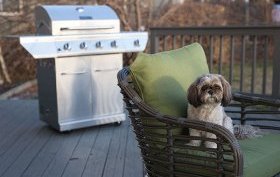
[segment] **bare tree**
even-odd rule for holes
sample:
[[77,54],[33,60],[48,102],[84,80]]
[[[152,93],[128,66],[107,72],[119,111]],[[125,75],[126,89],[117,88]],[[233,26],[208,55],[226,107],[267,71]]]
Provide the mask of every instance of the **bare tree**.
[[[5,62],[2,56],[2,50],[0,45],[0,65],[1,65],[1,69],[3,74],[3,77],[1,78],[1,75],[0,75],[0,79],[2,79],[4,81],[8,82],[8,83],[11,83],[11,80],[7,70],[7,68]],[[2,78],[4,78],[4,79],[2,79]],[[1,74],[1,73],[0,73]]]
[[142,25],[141,17],[142,19],[141,15],[140,4],[140,0],[135,0],[135,8],[136,20],[137,24],[137,28],[139,31]]

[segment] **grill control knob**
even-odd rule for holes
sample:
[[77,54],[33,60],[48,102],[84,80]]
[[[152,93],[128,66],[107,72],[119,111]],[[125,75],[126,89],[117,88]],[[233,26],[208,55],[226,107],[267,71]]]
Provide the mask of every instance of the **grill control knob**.
[[87,45],[86,42],[82,42],[80,45],[80,49],[87,49]]
[[102,48],[101,42],[99,40],[96,44],[96,48]]
[[64,50],[71,50],[71,47],[69,43],[65,43],[63,47]]
[[82,7],[77,7],[76,10],[77,11],[80,13],[84,12],[84,8]]
[[112,47],[116,48],[117,46],[117,44],[115,40],[111,42],[111,47]]
[[140,43],[138,39],[134,41],[134,46],[139,47],[140,45]]

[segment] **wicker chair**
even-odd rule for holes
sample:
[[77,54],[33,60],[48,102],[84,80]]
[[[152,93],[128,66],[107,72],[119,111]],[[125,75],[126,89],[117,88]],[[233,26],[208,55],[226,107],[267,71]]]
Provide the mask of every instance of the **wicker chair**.
[[[237,140],[228,130],[221,126],[209,123],[164,115],[147,105],[141,98],[135,90],[131,78],[129,77],[130,71],[128,68],[123,68],[118,74],[118,80],[124,99],[139,145],[147,172],[149,176],[186,176],[190,177],[207,176],[242,176],[243,172],[243,157]],[[217,136],[217,139],[212,139],[201,137],[193,137],[186,134],[180,135],[174,133],[177,128],[191,128],[213,133]],[[198,147],[188,146],[186,142],[196,139],[204,141],[209,141],[217,143],[217,149],[213,149],[202,147]],[[145,123],[144,119],[157,120],[162,123],[153,125]],[[167,133],[158,133],[161,131],[152,131],[154,130],[160,130]]]
[[[269,134],[259,138],[238,141],[233,134],[223,127],[215,124],[192,120],[187,120],[187,108],[186,91],[192,82],[198,77],[209,72],[207,63],[203,48],[200,44],[195,43],[179,49],[153,54],[139,54],[133,64],[128,68],[121,69],[118,74],[118,83],[121,89],[132,124],[142,155],[148,176],[196,177],[231,176],[240,177],[244,174],[248,177],[257,177],[272,176],[280,172],[280,135]],[[259,113],[250,110],[250,106],[259,104],[269,106],[280,107],[280,102],[278,98],[270,98],[272,97],[261,98],[257,95],[248,95],[240,93],[234,93],[233,98],[242,106],[237,112],[241,113],[241,118],[240,123],[243,124],[247,121],[258,120],[245,116],[251,113]],[[195,137],[188,134],[189,129],[196,129],[215,134],[217,138],[213,139],[204,137]],[[188,145],[190,140],[200,140],[204,142],[213,142],[217,144],[217,148],[207,148],[203,146],[196,147]],[[272,119],[266,119],[273,121],[278,120],[276,116]],[[264,128],[276,128],[272,126],[268,126]]]
[[[145,103],[138,94],[131,79],[129,68],[125,68],[118,72],[118,84],[121,89],[128,112],[141,152],[142,156],[148,176],[161,176],[196,177],[203,176],[207,177],[218,176],[229,176],[242,177],[244,169],[243,154],[240,146],[240,142],[225,128],[215,124],[181,118],[162,114]],[[216,135],[217,139],[212,139],[201,137],[192,137],[187,134],[189,128],[201,130],[213,133]],[[217,143],[217,149],[212,149],[201,146],[197,147],[187,145],[188,141],[198,139],[204,141],[209,141]],[[232,98],[237,98],[238,101],[244,102],[244,99],[248,99],[248,95],[244,97],[237,94]],[[184,128],[187,133],[181,134],[175,133],[178,128]],[[279,107],[279,99],[273,99],[274,106]],[[147,123],[147,119],[161,123]],[[262,164],[262,168],[266,169],[266,164]],[[279,141],[279,135],[275,141]],[[279,150],[277,150],[277,157],[279,154]],[[280,169],[278,169],[278,174],[279,176]],[[279,147],[279,143],[275,146]],[[253,97],[252,99],[257,99]]]

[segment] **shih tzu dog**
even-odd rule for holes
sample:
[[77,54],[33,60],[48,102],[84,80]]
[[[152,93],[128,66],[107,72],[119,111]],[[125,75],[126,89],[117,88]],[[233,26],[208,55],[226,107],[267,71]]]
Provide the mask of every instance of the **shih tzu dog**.
[[[230,85],[223,76],[216,74],[206,74],[199,78],[189,87],[188,92],[188,96],[187,96],[189,104],[188,107],[188,119],[193,119],[217,124],[223,126],[233,133],[233,126],[232,119],[226,115],[223,106],[228,105],[231,100],[231,89]],[[198,136],[216,139],[216,137],[214,134],[194,129],[190,129],[190,136]],[[191,140],[187,145],[196,146],[201,146],[201,140]],[[217,144],[213,142],[207,141],[206,140],[205,145],[208,148],[217,148]]]

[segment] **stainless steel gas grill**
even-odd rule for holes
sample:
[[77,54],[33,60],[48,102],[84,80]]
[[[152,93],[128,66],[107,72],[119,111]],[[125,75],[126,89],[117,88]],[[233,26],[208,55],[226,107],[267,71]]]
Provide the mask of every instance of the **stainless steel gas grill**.
[[39,90],[39,99],[40,119],[46,122],[56,129],[62,131],[108,123],[119,122],[125,120],[122,97],[117,86],[117,73],[122,67],[123,62],[122,57],[122,52],[136,52],[145,50],[148,37],[147,32],[120,32],[120,22],[115,12],[109,6],[40,6],[35,9],[37,36],[24,36],[20,37],[20,43],[35,59],[39,59],[37,63],[37,74]]

